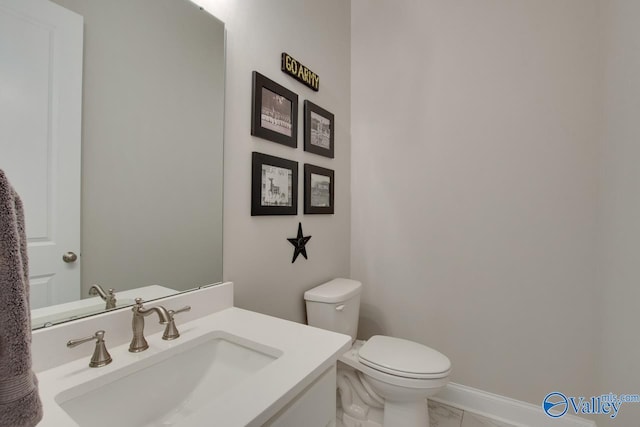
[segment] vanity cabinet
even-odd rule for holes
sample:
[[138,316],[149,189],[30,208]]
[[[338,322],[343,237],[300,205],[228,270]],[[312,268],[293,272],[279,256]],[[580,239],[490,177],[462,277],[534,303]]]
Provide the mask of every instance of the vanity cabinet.
[[263,425],[270,427],[297,427],[301,426],[310,427],[320,427],[335,426],[336,412],[336,366],[335,364],[322,374],[267,422]]
[[[351,345],[350,337],[241,309],[232,306],[233,283],[215,286],[149,303],[148,308],[159,304],[168,307],[192,306],[192,311],[183,314],[179,340],[167,341],[162,339],[163,326],[151,321],[145,326],[150,350],[134,354],[128,351],[131,334],[131,311],[119,310],[36,331],[33,335],[34,367],[39,380],[39,389],[45,415],[39,427],[93,426],[101,423],[95,420],[96,411],[105,406],[121,408],[102,421],[105,426],[176,425],[194,427],[216,425],[235,427],[277,426],[282,427],[326,427],[335,425],[336,407],[336,361]],[[88,366],[92,350],[91,346],[71,351],[63,345],[70,337],[83,336],[88,330],[107,330],[113,363],[103,368],[95,369]],[[169,382],[176,392],[155,393],[164,382]],[[153,399],[137,399],[138,396],[156,395]],[[131,419],[132,410],[137,418]]]

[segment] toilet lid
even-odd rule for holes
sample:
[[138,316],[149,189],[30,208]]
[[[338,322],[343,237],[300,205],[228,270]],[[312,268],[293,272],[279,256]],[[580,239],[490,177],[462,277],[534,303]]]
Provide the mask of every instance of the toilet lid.
[[440,378],[449,374],[451,363],[447,357],[437,351],[418,343],[398,338],[377,335],[370,338],[359,350],[359,358],[360,362],[374,369],[394,375],[410,378]]

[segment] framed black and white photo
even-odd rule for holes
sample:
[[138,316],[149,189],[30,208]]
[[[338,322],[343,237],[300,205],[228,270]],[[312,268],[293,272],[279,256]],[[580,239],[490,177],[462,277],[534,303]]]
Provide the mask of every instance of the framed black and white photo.
[[304,164],[304,214],[334,214],[334,171],[309,164]]
[[258,137],[295,148],[297,147],[298,95],[254,70],[253,75],[251,134]]
[[293,161],[256,152],[252,152],[252,181],[251,216],[268,215],[297,215],[298,163]]
[[304,100],[304,150],[313,153],[334,159],[334,115],[326,110],[307,100]]

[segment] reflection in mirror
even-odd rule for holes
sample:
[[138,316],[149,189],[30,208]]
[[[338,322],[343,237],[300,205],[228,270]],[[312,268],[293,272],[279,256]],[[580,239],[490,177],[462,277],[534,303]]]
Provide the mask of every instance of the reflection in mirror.
[[[49,138],[54,144],[42,143],[43,153],[37,159],[30,151],[0,164],[25,202],[29,243],[32,320],[33,328],[102,311],[108,306],[100,293],[90,297],[89,290],[95,284],[114,289],[116,309],[131,304],[136,296],[148,300],[222,281],[222,188],[224,81],[224,24],[188,0],[54,0],[46,5],[82,17],[83,27],[78,40],[82,76],[78,75],[82,92],[77,113],[81,118],[81,152],[60,153],[55,134]],[[66,157],[81,159],[81,175],[75,196],[81,199],[81,220],[73,212],[73,203],[56,202],[55,185],[65,180],[53,174],[74,169],[60,166]],[[54,222],[61,217],[67,218],[80,237],[81,246],[57,247],[45,256],[36,252],[38,247],[50,246],[49,241],[62,242],[61,234],[66,228]],[[38,101],[46,103],[48,96],[34,96],[30,112],[41,113],[43,130],[51,125],[46,117],[66,113],[55,112],[56,105],[37,105]],[[52,82],[40,95],[54,94],[63,89],[54,87],[56,80],[44,71],[38,78]],[[40,47],[25,38],[19,57],[34,57],[28,50]],[[61,269],[61,275],[43,273],[39,262]],[[51,63],[49,72],[55,77],[60,73],[59,63]],[[19,59],[14,68],[30,64]],[[76,274],[77,283],[64,274]],[[28,117],[31,127],[38,121]],[[2,145],[1,152],[13,151]]]

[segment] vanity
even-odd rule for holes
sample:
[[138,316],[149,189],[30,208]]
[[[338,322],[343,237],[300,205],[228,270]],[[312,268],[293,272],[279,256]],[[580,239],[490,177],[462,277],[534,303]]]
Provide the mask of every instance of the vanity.
[[[141,353],[129,353],[132,311],[118,310],[33,332],[33,359],[45,415],[39,426],[126,426],[135,427],[160,425],[187,426],[295,426],[324,427],[335,424],[336,360],[350,345],[350,337],[233,307],[233,282],[221,284],[154,301],[145,306],[162,306],[172,310],[189,304],[191,311],[175,315],[180,338],[170,341],[162,340],[163,327],[155,316],[146,317],[145,335],[150,347]],[[94,334],[98,330],[104,330],[106,345],[114,362],[100,368],[89,368],[89,362],[94,345],[90,342],[72,349],[66,347],[67,340]]]

